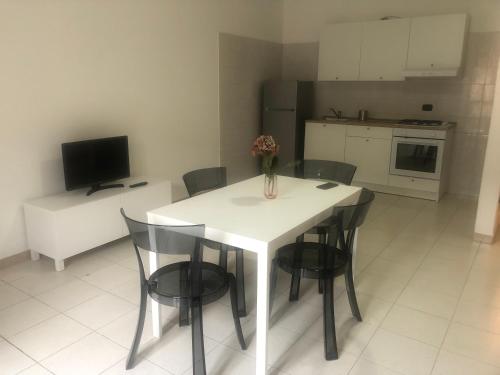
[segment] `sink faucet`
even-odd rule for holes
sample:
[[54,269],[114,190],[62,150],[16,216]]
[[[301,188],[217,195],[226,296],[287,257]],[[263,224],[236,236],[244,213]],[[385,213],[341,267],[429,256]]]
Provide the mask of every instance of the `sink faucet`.
[[332,107],[328,109],[332,112],[333,112],[333,114],[338,118],[336,119],[341,119],[342,117],[342,111],[338,110],[336,110]]

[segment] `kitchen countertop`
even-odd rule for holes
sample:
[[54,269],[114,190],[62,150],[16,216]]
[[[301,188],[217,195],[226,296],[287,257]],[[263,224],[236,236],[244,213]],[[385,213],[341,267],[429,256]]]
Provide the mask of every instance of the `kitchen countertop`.
[[414,125],[400,124],[399,121],[401,120],[379,119],[369,119],[365,121],[361,121],[356,119],[347,118],[338,120],[312,119],[306,120],[306,122],[318,123],[331,124],[343,125],[360,126],[374,126],[378,127],[399,128],[410,129],[433,130],[448,130],[454,128],[456,125],[456,123],[452,122],[445,123],[439,126],[430,126]]

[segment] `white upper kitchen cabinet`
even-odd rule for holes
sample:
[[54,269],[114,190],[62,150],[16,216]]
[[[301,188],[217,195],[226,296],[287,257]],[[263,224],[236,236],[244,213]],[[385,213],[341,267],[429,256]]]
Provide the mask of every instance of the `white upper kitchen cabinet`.
[[367,81],[400,81],[404,80],[403,72],[405,68],[408,50],[408,44],[410,32],[410,19],[406,18],[367,22],[363,26],[363,34],[361,52],[360,75],[358,80]]
[[344,125],[327,124],[321,123],[310,122],[306,124],[304,158],[307,159],[326,160],[335,161],[344,161],[344,157],[346,137],[346,126]]
[[451,15],[443,15],[411,18],[411,24],[408,55],[406,67],[405,76],[457,76],[462,62],[463,51],[465,38],[468,26],[468,18],[466,14],[453,14]]
[[359,79],[359,72],[361,49],[363,29],[363,23],[341,23],[337,24],[327,25],[321,34],[320,38],[319,53],[318,76],[318,81],[354,81]]
[[392,140],[388,139],[354,137],[348,136],[346,138],[345,161],[358,167],[353,179],[357,182],[362,182],[383,185],[387,185],[388,181]]

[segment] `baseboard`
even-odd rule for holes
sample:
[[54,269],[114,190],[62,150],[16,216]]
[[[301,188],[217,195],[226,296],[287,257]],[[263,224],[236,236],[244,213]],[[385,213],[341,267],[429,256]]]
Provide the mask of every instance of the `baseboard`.
[[0,268],[2,268],[30,259],[30,253],[29,251],[25,251],[2,259],[0,259]]
[[474,233],[474,240],[476,241],[485,243],[490,244],[494,242],[495,236],[478,233]]

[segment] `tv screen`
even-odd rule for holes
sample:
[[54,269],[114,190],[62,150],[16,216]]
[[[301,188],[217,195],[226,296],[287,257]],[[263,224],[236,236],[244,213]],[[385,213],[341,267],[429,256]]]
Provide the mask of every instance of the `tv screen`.
[[128,145],[128,136],[120,136],[118,137],[106,138],[66,143],[62,144],[62,153],[65,181],[67,191],[90,186],[97,186],[101,183],[107,182],[129,177],[130,175]]

